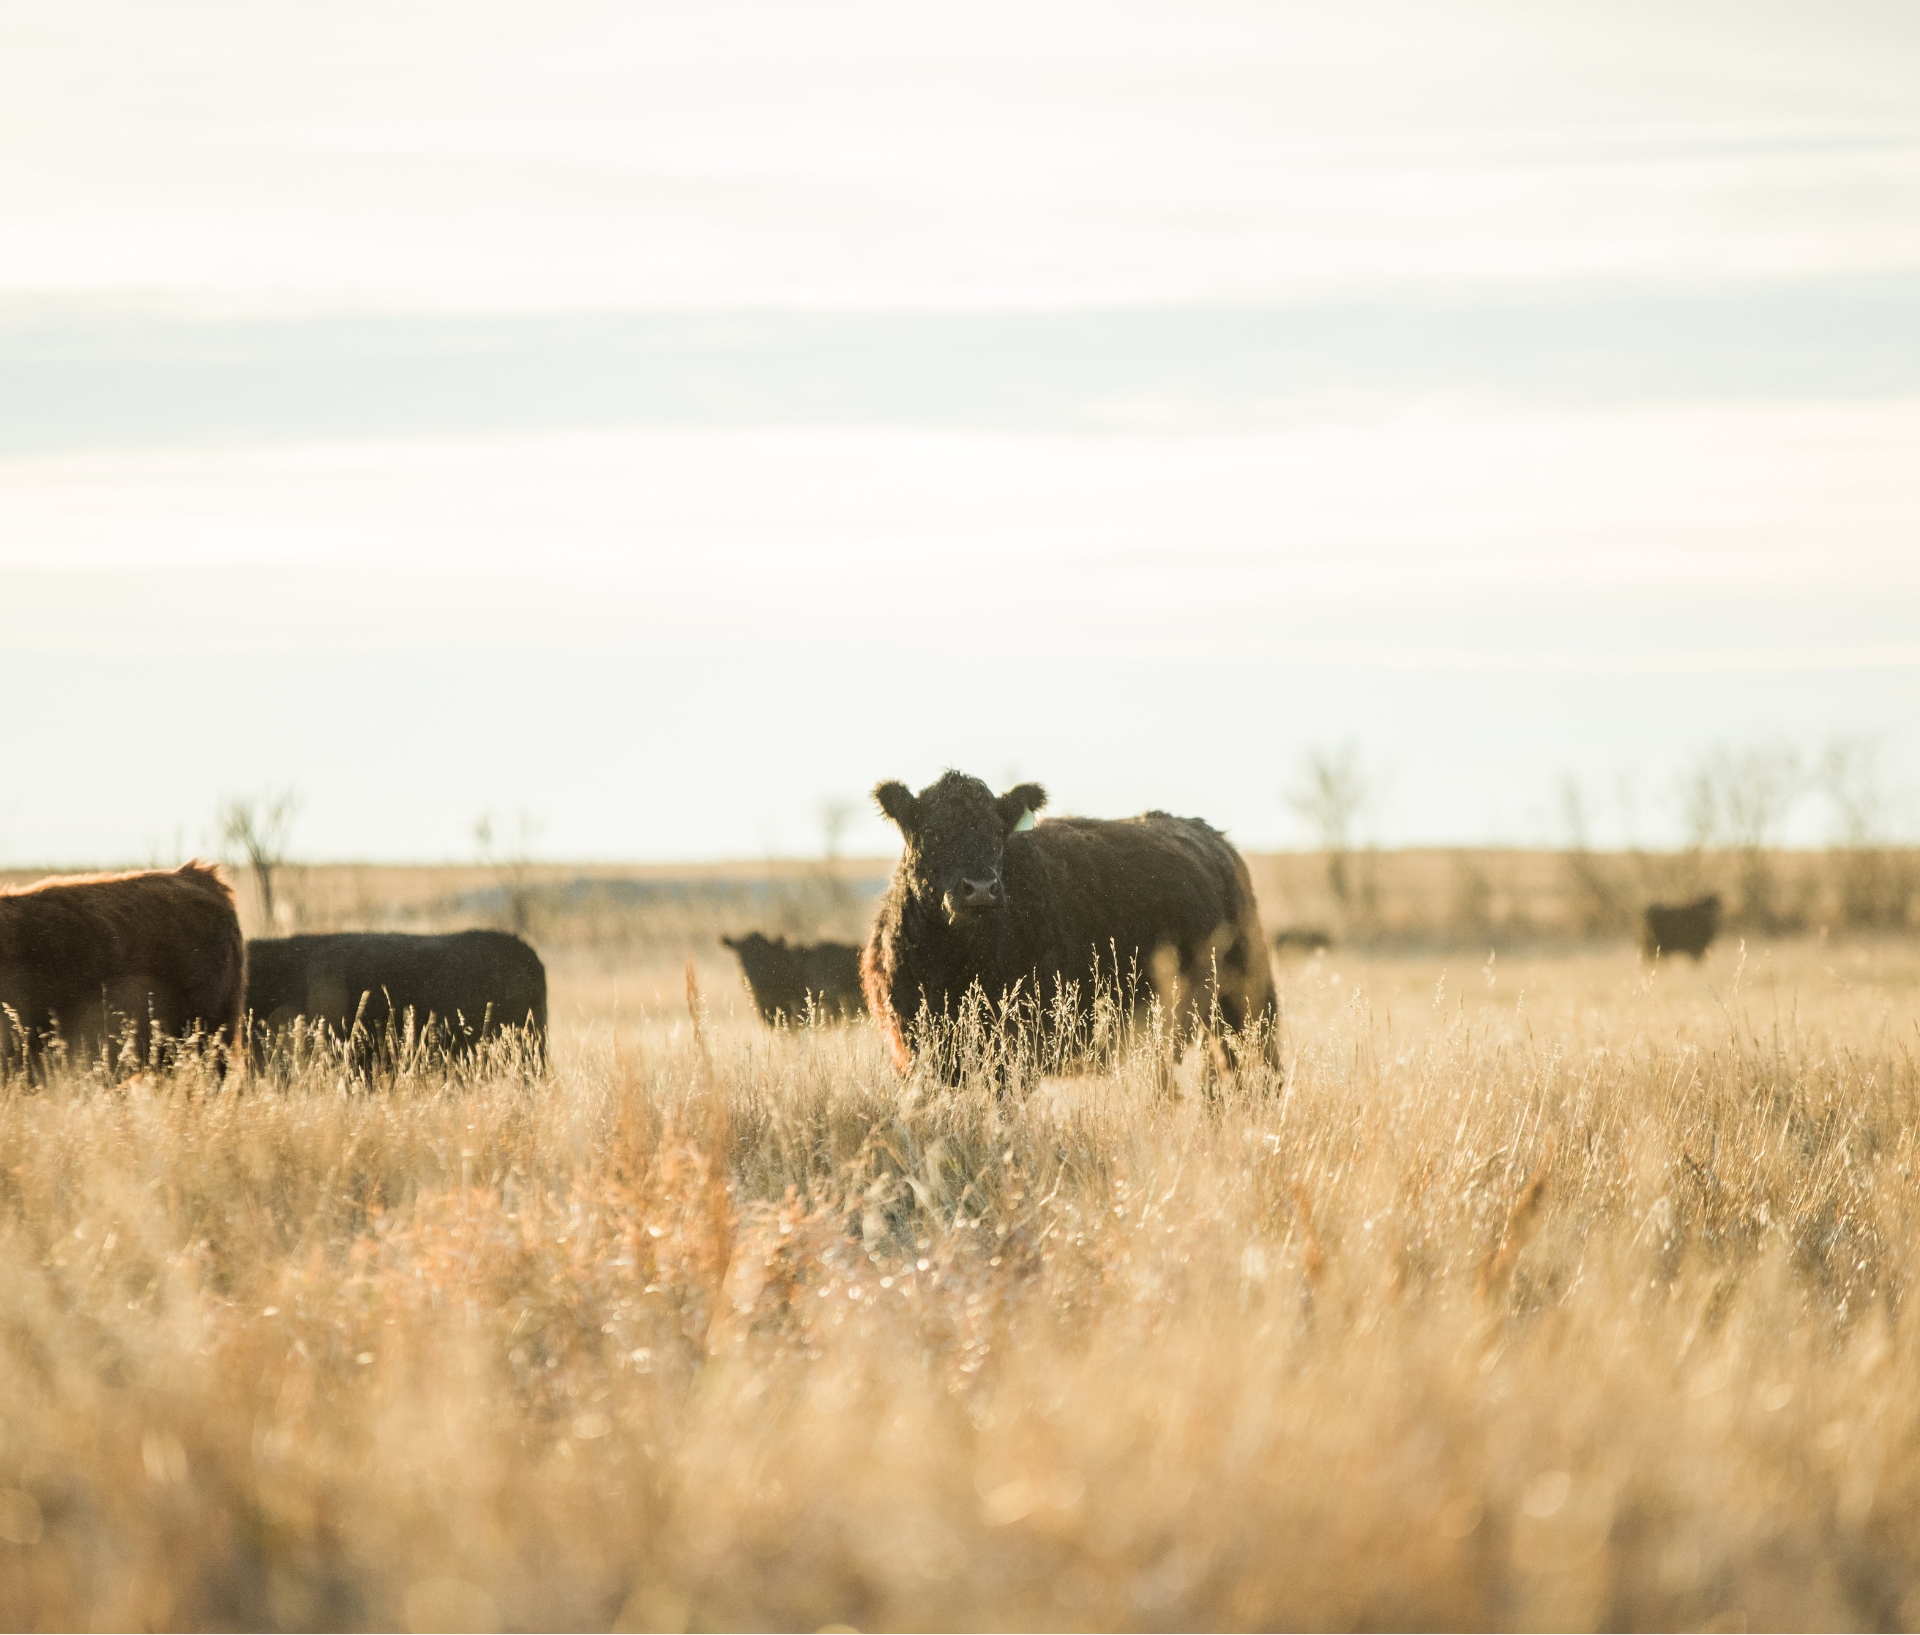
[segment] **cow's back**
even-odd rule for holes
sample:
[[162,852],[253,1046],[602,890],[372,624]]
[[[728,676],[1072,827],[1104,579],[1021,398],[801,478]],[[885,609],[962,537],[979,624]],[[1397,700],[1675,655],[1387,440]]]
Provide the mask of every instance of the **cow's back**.
[[860,965],[861,949],[856,945],[822,941],[805,949],[805,987],[813,996],[817,1007],[826,1014],[845,1018],[859,1014],[864,1008]]
[[506,932],[476,930],[434,935],[395,933],[331,933],[258,940],[250,945],[249,1005],[256,1025],[270,1035],[294,1020],[323,1024],[343,1038],[358,1026],[375,1039],[405,1030],[410,1017],[417,1035],[433,1024],[443,1041],[458,1052],[507,1027],[528,1027],[543,1046],[548,1022],[545,970],[536,952],[522,940]]
[[1132,970],[1147,978],[1156,951],[1172,947],[1184,960],[1243,917],[1242,865],[1227,839],[1205,822],[1156,812],[1125,820],[1057,818],[1010,837],[1004,853],[1015,965],[1041,964],[1043,979],[1055,969],[1071,980],[1090,969],[1093,959],[1124,980]]

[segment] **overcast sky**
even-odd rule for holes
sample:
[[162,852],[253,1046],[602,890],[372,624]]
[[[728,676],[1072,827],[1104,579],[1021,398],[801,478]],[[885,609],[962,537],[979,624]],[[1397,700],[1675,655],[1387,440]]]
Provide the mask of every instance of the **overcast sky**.
[[1378,776],[1381,841],[1559,839],[1555,784],[1572,771],[1597,795],[1603,839],[1667,837],[1675,772],[1709,744],[1875,738],[1894,782],[1920,782],[1920,12],[1905,4],[914,5],[336,4],[0,2],[0,692],[11,704],[0,788],[0,861],[156,860],[202,842],[220,795],[291,783],[306,797],[295,844],[310,857],[464,857],[480,810],[532,813],[551,855],[659,859],[811,850],[823,804],[950,765],[1049,782],[1061,807],[1114,815],[1152,804],[1211,816],[1252,846],[1302,840],[1280,795],[1310,748],[1355,741]]

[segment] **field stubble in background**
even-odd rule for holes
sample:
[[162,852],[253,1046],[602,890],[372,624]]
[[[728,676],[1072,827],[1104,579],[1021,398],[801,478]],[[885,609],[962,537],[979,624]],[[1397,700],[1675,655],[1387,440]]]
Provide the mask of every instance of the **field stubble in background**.
[[1914,1200],[1920,952],[1895,940],[1718,950],[1704,967],[1643,968],[1620,949],[1481,962],[1327,956],[1285,967],[1290,1084],[1162,1097],[1147,1054],[1010,1099],[895,1080],[868,1028],[767,1033],[710,970],[698,1015],[617,995],[600,965],[556,963],[554,1075],[529,1084],[502,1060],[457,1083],[426,1073],[357,1091],[321,1062],[289,1078],[220,1088],[200,1071],[0,1091],[0,1621],[9,1626],[626,1626],[1885,1625],[1920,1622],[1920,1334],[1907,1291],[1920,1235]]

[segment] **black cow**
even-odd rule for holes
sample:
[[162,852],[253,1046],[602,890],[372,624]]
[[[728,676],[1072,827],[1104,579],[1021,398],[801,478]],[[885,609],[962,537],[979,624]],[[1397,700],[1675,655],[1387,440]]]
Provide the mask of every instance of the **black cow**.
[[353,1061],[365,1072],[404,1037],[410,1015],[416,1039],[431,1035],[454,1058],[469,1056],[483,1041],[509,1028],[523,1028],[538,1060],[545,1061],[548,1019],[546,973],[538,954],[520,938],[501,931],[470,930],[447,934],[335,933],[252,940],[248,945],[247,1001],[256,1052],[264,1052],[288,1022],[322,1024],[339,1040],[352,1041]]
[[783,1015],[790,1021],[803,1020],[809,1013],[809,1000],[816,1014],[838,1020],[856,1016],[863,1008],[858,946],[831,941],[789,945],[784,937],[771,939],[756,931],[739,938],[724,936],[719,940],[737,954],[756,1006],[770,1025]]
[[142,1062],[162,1043],[205,1031],[215,1043],[232,1046],[241,1019],[245,948],[231,890],[217,869],[194,861],[174,871],[149,871],[50,879],[30,886],[0,890],[0,1077],[12,1063],[40,1071],[49,1037],[58,1034],[73,1061],[86,1061],[126,1030]]
[[1661,953],[1690,955],[1696,962],[1701,960],[1718,933],[1721,914],[1721,901],[1717,894],[1708,894],[1686,903],[1674,905],[1652,904],[1645,909],[1643,949],[1647,958],[1652,959]]
[[[917,795],[897,781],[878,785],[875,799],[904,835],[905,849],[861,959],[867,1000],[902,1073],[911,1067],[914,1025],[923,1015],[954,1016],[974,983],[995,1006],[1009,995],[1044,1040],[1053,1040],[1054,1001],[1071,984],[1085,1007],[1100,988],[1135,1002],[1149,997],[1172,1013],[1179,1033],[1220,1023],[1229,1034],[1257,1026],[1265,1059],[1277,1069],[1277,1003],[1266,943],[1245,862],[1221,833],[1202,821],[1156,812],[1118,821],[1077,818],[1032,822],[1048,797],[1038,784],[1022,784],[997,797],[977,778],[950,771]],[[961,1064],[945,1052],[940,1070],[951,1079]],[[1210,1038],[1217,1069],[1227,1068],[1218,1036]]]

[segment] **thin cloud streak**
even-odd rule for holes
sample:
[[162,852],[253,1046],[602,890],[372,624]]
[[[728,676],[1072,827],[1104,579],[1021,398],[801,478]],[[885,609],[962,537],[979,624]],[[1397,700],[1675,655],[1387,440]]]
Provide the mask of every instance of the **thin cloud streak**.
[[1321,664],[1341,668],[1426,672],[1659,675],[1664,674],[1725,675],[1771,672],[1898,671],[1920,669],[1920,643],[1821,649],[1792,648],[1646,652],[1629,651],[1603,652],[1498,651],[1431,648],[1293,648],[1286,657],[1289,666]]
[[0,303],[0,457],[647,427],[720,430],[793,428],[1190,435],[1278,428],[1424,401],[1533,404],[1556,412],[1800,401],[1872,401],[1920,394],[1920,274],[1898,277],[1749,281],[1736,288],[1546,286],[1519,298],[1440,296],[1418,284],[1365,299],[1257,307],[1146,307],[931,313],[921,311],[625,313],[487,319],[332,317],[200,321],[155,308],[89,301]]

